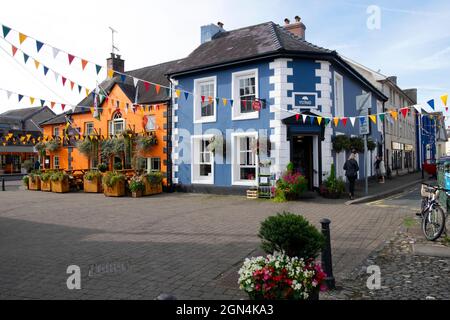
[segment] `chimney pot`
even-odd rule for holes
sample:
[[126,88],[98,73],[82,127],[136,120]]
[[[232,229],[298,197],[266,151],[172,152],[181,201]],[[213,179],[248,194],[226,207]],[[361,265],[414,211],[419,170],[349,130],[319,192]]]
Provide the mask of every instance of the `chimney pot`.
[[287,17],[284,21],[286,25],[289,25],[290,23],[290,21]]
[[301,22],[301,18],[298,16],[296,16],[295,19],[296,22],[299,23]]
[[305,40],[306,26],[301,22],[301,18],[298,16],[295,17],[296,22],[291,24],[289,20],[290,19],[285,19],[286,26],[285,24],[284,29],[290,32],[303,40]]
[[219,21],[217,24],[219,27],[223,29],[224,25],[225,24]]

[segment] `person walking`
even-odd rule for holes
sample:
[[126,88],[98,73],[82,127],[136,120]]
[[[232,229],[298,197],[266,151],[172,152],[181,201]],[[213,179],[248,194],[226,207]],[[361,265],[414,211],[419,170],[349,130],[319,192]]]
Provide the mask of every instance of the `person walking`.
[[385,164],[382,157],[378,155],[377,160],[375,163],[375,167],[379,183],[383,184],[385,183],[386,169]]
[[355,182],[356,182],[359,170],[359,166],[356,160],[356,154],[352,152],[349,158],[346,162],[343,169],[346,171],[346,176],[349,182],[349,196],[352,201],[354,198],[355,186]]

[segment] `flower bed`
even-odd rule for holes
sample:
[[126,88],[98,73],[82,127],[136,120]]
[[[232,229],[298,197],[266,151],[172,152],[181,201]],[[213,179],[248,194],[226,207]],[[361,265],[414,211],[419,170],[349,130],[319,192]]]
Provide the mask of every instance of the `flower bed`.
[[283,254],[276,254],[265,257],[258,257],[250,259],[246,259],[242,267],[239,271],[239,282],[240,289],[246,292],[252,300],[298,300],[317,299],[319,291],[326,291],[325,281],[326,275],[322,270],[321,266],[312,260],[306,262],[302,259],[295,257],[289,257]]
[[276,195],[275,200],[278,202],[297,200],[301,194],[307,190],[308,182],[306,178],[301,174],[293,171],[292,169],[288,168],[288,170],[282,177],[282,178],[277,181],[275,193]]

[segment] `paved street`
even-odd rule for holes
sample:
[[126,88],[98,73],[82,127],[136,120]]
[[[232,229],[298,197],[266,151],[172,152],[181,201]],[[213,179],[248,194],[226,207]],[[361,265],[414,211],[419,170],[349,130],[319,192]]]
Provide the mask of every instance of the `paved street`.
[[[236,299],[245,298],[237,288],[237,271],[245,257],[260,254],[257,234],[260,222],[269,216],[285,210],[304,215],[318,227],[320,219],[326,217],[332,220],[333,257],[335,274],[339,285],[346,274],[363,262],[369,254],[384,244],[401,225],[407,213],[375,206],[347,206],[340,202],[322,199],[279,204],[268,201],[254,201],[240,197],[176,194],[137,199],[128,198],[116,199],[106,198],[102,195],[89,195],[77,193],[63,195],[19,190],[0,193],[0,299],[153,299],[163,292],[174,294],[180,299]],[[79,265],[82,271],[82,291],[69,291],[66,286],[66,270],[69,265]]]

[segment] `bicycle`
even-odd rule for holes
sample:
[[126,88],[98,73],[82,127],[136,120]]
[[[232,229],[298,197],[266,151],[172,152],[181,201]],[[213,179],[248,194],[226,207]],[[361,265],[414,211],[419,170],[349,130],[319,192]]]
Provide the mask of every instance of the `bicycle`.
[[437,186],[427,185],[429,184],[422,183],[422,188],[421,192],[422,198],[421,214],[422,222],[422,231],[428,241],[435,241],[441,237],[445,229],[446,223],[446,214],[439,203],[439,198],[440,192],[450,193],[450,190],[445,189]]

